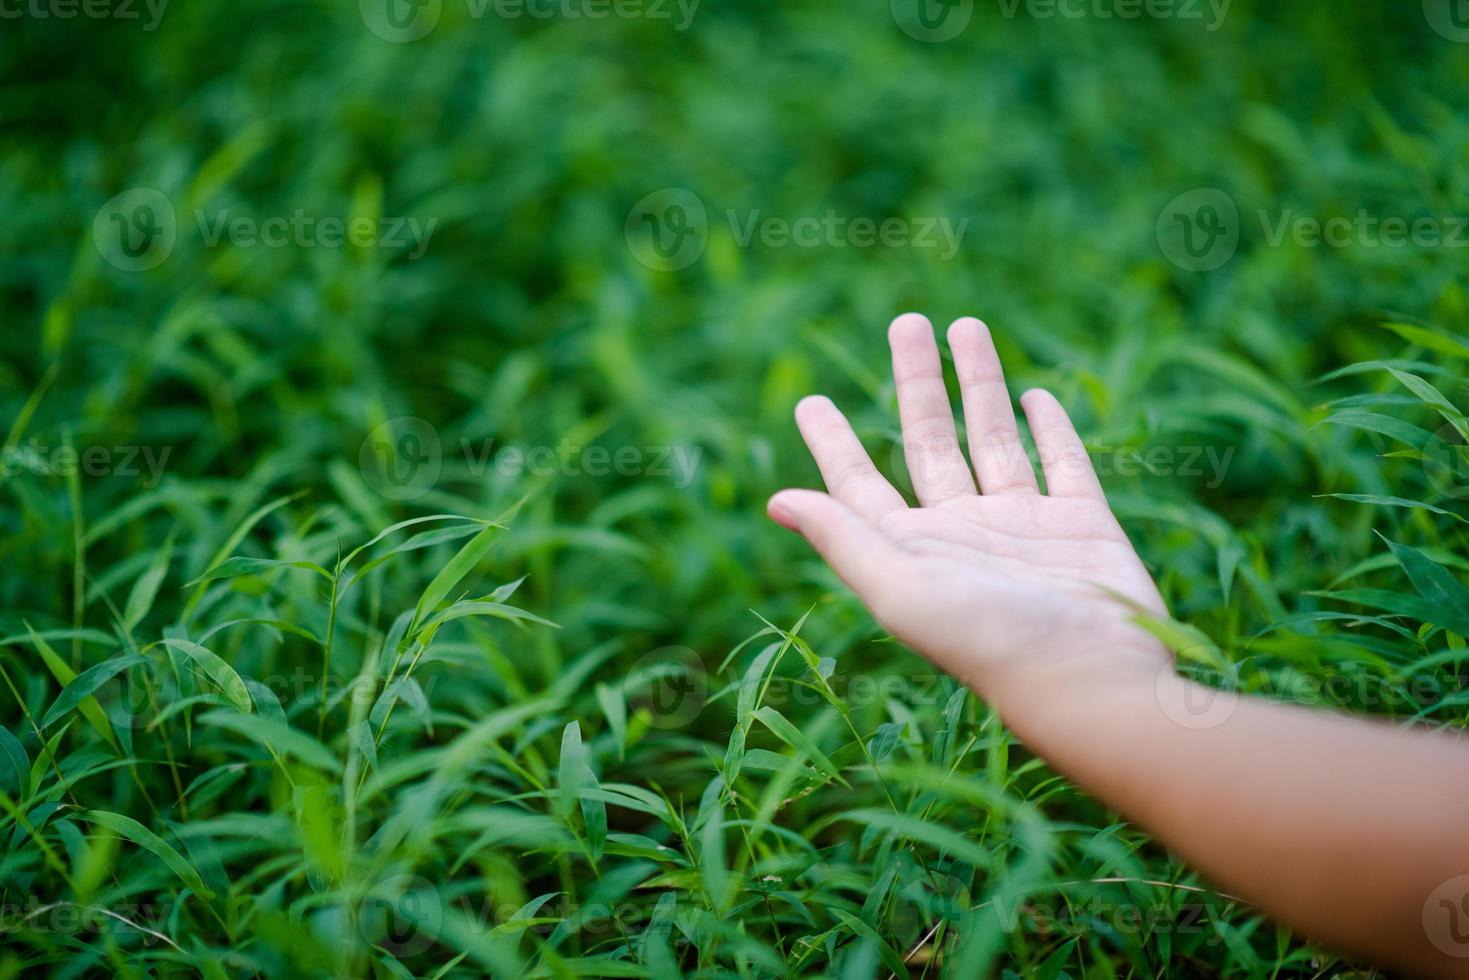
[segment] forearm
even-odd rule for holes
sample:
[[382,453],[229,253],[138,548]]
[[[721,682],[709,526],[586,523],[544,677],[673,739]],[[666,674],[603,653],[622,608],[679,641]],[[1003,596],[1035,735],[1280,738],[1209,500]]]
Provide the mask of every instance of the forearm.
[[1449,909],[1431,907],[1426,930],[1423,907],[1446,880],[1469,873],[1469,745],[1451,736],[1210,691],[1166,672],[1161,676],[1143,671],[1122,676],[1053,678],[1046,684],[1016,686],[995,698],[1004,719],[1026,744],[1089,791],[1159,838],[1221,887],[1319,941],[1429,974],[1469,975],[1469,960],[1446,955],[1432,939],[1469,957],[1469,906],[1451,923]]

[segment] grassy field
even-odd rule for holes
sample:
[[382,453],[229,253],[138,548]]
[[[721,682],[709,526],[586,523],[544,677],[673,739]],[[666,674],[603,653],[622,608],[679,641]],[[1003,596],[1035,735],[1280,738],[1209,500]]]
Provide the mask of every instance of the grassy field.
[[1116,508],[1181,623],[1182,668],[1230,689],[1449,726],[1467,724],[1465,568],[1469,213],[1469,33],[1447,4],[1180,3],[1124,18],[1121,3],[663,3],[285,3],[93,6],[34,0],[7,10],[0,53],[0,440],[0,976],[329,976],[1324,976],[1361,969],[1303,943],[1210,886],[1026,752],[976,699],[889,639],[801,542],[764,518],[770,491],[818,481],[789,416],[799,396],[821,390],[849,410],[879,464],[903,481],[883,329],[898,311],[986,318],[1016,386],[1046,384],[1073,410]]

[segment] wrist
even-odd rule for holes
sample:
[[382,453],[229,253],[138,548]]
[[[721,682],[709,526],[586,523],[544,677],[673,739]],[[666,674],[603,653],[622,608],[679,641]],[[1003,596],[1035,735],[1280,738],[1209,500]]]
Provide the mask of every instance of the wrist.
[[1171,702],[1188,682],[1176,673],[1173,655],[1160,641],[1132,627],[1124,632],[1099,631],[1095,641],[1061,653],[1024,658],[1006,665],[984,679],[983,685],[970,685],[1012,727],[1019,727],[1031,718],[1054,721],[1059,712],[1072,712],[1081,702],[1099,708],[1109,704],[1123,705],[1156,700],[1165,693]]

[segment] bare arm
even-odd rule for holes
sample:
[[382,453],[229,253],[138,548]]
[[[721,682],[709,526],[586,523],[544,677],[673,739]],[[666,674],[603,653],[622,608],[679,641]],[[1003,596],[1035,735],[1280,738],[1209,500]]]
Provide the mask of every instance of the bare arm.
[[1306,708],[1217,695],[1183,679],[1136,676],[1062,682],[1000,702],[1007,722],[1027,744],[1078,783],[1159,838],[1222,888],[1319,941],[1425,974],[1461,977],[1468,972],[1469,934],[1469,749],[1450,737]]
[[920,506],[911,508],[874,467],[841,413],[826,399],[807,399],[797,408],[797,421],[832,494],[784,490],[771,499],[771,517],[806,536],[888,629],[989,700],[1024,741],[1066,775],[1155,835],[1223,887],[1316,939],[1419,972],[1469,976],[1469,747],[1449,736],[1212,692],[1175,675],[1168,651],[1130,621],[1124,608],[1099,585],[1161,615],[1165,608],[1153,582],[1109,509],[1082,445],[1059,403],[1044,391],[1021,397],[1042,462],[1047,492],[1042,494],[1022,446],[995,350],[983,323],[963,318],[948,331],[965,410],[972,471],[959,447],[932,327],[923,317],[907,313],[890,330],[906,454]]

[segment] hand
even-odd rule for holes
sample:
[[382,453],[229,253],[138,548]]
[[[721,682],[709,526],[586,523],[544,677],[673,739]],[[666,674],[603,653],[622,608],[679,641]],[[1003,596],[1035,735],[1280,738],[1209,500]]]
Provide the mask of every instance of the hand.
[[974,317],[957,320],[947,332],[962,395],[973,474],[961,451],[932,326],[921,314],[904,314],[892,323],[889,334],[906,458],[920,506],[911,507],[875,467],[846,419],[827,397],[811,396],[798,403],[795,419],[831,493],[785,489],[770,499],[769,516],[803,535],[891,633],[990,699],[1014,684],[1043,683],[1057,671],[1077,675],[1131,668],[1157,673],[1172,657],[1162,645],[1130,621],[1131,612],[1108,589],[1159,615],[1166,611],[1153,581],[1108,507],[1086,450],[1059,402],[1045,390],[1031,389],[1020,398],[1042,463],[1048,493],[1042,494],[1021,440],[995,347],[986,326]]

